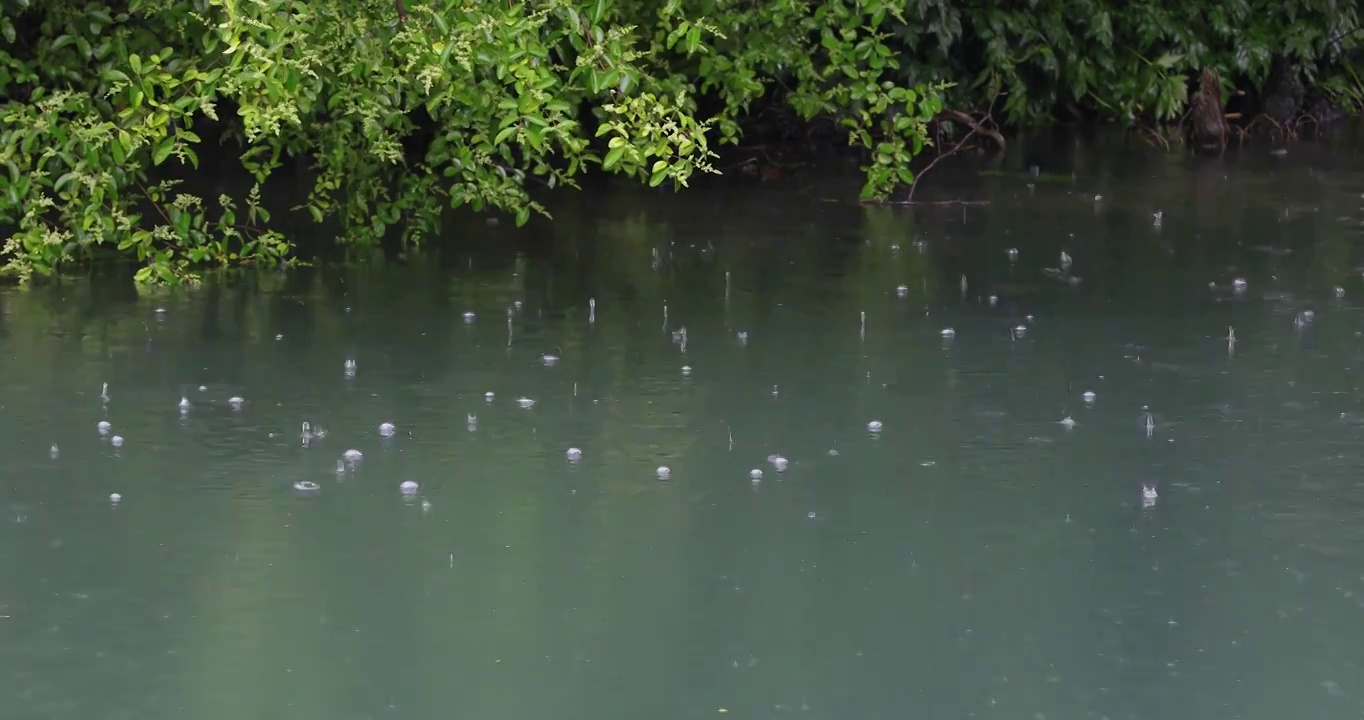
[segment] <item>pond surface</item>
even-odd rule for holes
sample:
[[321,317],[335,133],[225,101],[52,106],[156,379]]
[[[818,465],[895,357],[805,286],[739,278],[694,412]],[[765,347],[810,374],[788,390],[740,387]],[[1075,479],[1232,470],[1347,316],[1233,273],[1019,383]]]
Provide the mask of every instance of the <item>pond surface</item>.
[[[523,230],[477,223],[454,231],[456,251],[360,270],[273,274],[145,299],[123,285],[89,281],[0,295],[0,688],[5,719],[654,718],[1357,718],[1364,709],[1364,393],[1364,286],[1359,273],[1364,174],[1349,147],[1309,147],[1280,158],[1255,149],[1201,162],[1136,150],[1087,156],[1066,150],[1034,179],[1025,171],[976,179],[941,176],[935,195],[986,203],[868,209],[836,200],[856,194],[846,178],[740,182],[674,195],[631,190],[573,195],[555,209],[557,221]],[[327,435],[302,442],[302,422]]]

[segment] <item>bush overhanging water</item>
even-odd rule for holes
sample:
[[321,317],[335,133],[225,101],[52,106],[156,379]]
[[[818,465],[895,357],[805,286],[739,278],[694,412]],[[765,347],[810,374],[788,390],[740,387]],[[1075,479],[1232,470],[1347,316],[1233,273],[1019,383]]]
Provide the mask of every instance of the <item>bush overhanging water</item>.
[[[717,147],[738,142],[759,116],[776,114],[797,125],[829,120],[865,157],[863,198],[883,198],[916,180],[910,163],[939,133],[959,132],[982,109],[1010,124],[1036,123],[1061,115],[1167,126],[1181,121],[1200,73],[1209,68],[1230,88],[1250,90],[1280,127],[1316,99],[1352,107],[1362,88],[1350,60],[1360,40],[1356,5],[1325,0],[1235,0],[1213,4],[1102,0],[1024,3],[923,0],[184,0],[0,0],[0,217],[5,272],[24,280],[109,251],[137,257],[139,282],[179,282],[204,265],[288,262],[294,247],[273,225],[261,198],[287,162],[307,164],[312,185],[302,209],[316,220],[337,219],[344,243],[370,247],[391,232],[413,245],[435,235],[445,207],[497,208],[523,222],[543,208],[526,188],[570,186],[590,168],[681,188],[697,173],[713,173]],[[174,178],[198,169],[200,153],[236,155],[256,185],[242,197],[195,195]]]

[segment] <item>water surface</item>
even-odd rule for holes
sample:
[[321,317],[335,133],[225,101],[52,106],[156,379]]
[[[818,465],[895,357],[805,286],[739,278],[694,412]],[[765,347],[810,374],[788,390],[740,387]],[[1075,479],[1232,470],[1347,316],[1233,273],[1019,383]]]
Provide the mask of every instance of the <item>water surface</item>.
[[[1364,708],[1360,461],[1362,284],[1356,266],[1364,180],[1344,147],[1307,148],[1277,159],[1255,149],[1197,163],[1138,151],[1051,154],[1044,171],[1075,175],[1070,182],[1030,181],[1026,174],[944,180],[922,199],[964,199],[985,204],[866,208],[844,202],[853,186],[811,173],[691,191],[588,193],[561,201],[554,223],[523,231],[478,222],[454,230],[453,249],[366,270],[274,272],[144,299],[119,284],[84,280],[0,297],[0,688],[8,718],[695,718],[700,717],[1355,718]],[[336,461],[350,447],[365,453],[355,469],[337,474]],[[326,438],[300,443],[302,421],[327,429]],[[117,449],[95,429],[103,419],[126,441]],[[1158,488],[1158,502],[1143,508],[1142,484]],[[766,461],[772,453],[791,460],[783,474]]]

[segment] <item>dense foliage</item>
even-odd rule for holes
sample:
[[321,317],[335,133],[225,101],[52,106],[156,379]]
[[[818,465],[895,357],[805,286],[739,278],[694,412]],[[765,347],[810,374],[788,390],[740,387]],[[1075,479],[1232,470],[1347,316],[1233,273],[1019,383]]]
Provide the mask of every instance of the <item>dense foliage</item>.
[[[627,175],[651,185],[683,186],[697,173],[713,173],[717,147],[738,142],[760,109],[803,123],[830,120],[866,157],[864,198],[884,197],[915,179],[910,163],[938,133],[973,120],[964,111],[989,109],[1012,124],[1045,120],[1060,111],[1136,123],[1177,121],[1187,105],[1191,78],[1208,66],[1239,87],[1259,92],[1275,67],[1283,67],[1345,104],[1361,91],[1349,60],[1359,41],[1356,6],[1324,0],[1235,0],[1211,5],[1079,0],[1044,2],[913,0],[279,0],[0,0],[0,223],[6,272],[24,279],[111,251],[137,255],[142,281],[180,281],[205,264],[285,262],[294,246],[273,227],[262,198],[287,164],[306,164],[312,186],[303,209],[316,220],[339,220],[343,243],[369,247],[389,235],[417,244],[436,233],[446,207],[498,208],[523,222],[542,209],[527,187],[571,185],[589,168]],[[175,178],[191,177],[202,153],[235,155],[257,183],[244,197],[200,197]]]

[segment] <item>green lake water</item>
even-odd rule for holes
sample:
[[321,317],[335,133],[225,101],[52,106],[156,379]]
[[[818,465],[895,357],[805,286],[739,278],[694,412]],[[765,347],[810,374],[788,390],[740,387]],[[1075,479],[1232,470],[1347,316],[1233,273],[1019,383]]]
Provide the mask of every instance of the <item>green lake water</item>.
[[[155,298],[95,279],[0,295],[0,718],[199,720],[871,718],[1358,718],[1364,711],[1364,392],[1364,284],[1359,273],[1364,174],[1350,147],[1308,147],[1282,159],[1250,148],[1220,160],[1187,160],[1146,151],[1063,157],[1041,169],[1074,181],[1028,183],[1027,173],[943,180],[923,197],[984,203],[862,209],[847,178],[795,173],[780,181],[704,187],[678,195],[627,189],[563,197],[553,223],[456,227],[447,251],[360,269],[268,273]],[[302,443],[303,421],[327,435]],[[348,448],[364,458],[336,469]]]

